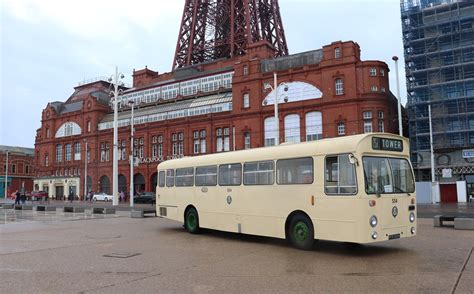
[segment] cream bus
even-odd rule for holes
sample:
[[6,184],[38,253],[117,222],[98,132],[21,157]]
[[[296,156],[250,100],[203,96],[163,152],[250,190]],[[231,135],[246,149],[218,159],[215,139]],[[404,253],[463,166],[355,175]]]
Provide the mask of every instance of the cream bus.
[[157,210],[161,217],[183,222],[185,229],[191,233],[198,233],[201,228],[288,239],[295,247],[309,250],[317,239],[358,243],[368,243],[414,236],[416,232],[416,211],[415,186],[412,168],[409,159],[409,142],[406,138],[387,133],[372,133],[303,143],[200,156],[167,161],[158,165]]

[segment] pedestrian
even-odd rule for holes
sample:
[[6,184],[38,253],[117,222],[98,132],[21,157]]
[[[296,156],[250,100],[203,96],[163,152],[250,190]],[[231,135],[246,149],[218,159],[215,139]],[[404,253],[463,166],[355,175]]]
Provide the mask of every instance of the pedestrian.
[[120,200],[121,202],[125,202],[125,193],[122,191],[121,190],[120,196]]
[[89,200],[91,203],[93,199],[93,195],[92,191],[89,191]]
[[70,192],[69,197],[68,197],[71,203],[73,202],[74,198],[74,196],[72,192]]
[[16,204],[20,205],[20,198],[21,196],[19,191],[17,190],[15,193],[15,206]]
[[21,196],[21,201],[22,205],[24,205],[26,201],[26,195],[24,191],[23,194]]

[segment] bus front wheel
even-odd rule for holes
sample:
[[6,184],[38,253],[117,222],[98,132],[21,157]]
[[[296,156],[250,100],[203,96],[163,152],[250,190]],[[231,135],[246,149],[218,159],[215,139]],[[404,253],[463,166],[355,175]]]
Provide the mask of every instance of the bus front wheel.
[[185,215],[185,229],[190,233],[195,234],[199,233],[200,228],[199,227],[199,218],[198,213],[195,208],[191,207],[187,211]]
[[291,220],[289,227],[289,237],[291,244],[295,247],[299,249],[306,250],[312,249],[314,242],[314,230],[313,225],[310,219],[306,216],[302,214],[296,214]]

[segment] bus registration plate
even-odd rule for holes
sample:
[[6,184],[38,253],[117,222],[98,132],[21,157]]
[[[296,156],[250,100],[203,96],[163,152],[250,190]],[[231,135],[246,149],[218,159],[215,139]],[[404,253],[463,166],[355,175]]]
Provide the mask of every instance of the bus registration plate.
[[389,240],[399,239],[400,238],[400,234],[391,234],[393,235],[389,235]]

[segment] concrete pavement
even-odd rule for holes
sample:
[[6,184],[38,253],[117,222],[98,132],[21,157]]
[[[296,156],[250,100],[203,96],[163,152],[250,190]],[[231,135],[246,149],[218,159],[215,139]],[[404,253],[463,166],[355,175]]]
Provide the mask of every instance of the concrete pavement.
[[[192,235],[185,232],[179,223],[159,218],[131,219],[126,212],[120,212],[114,217],[79,219],[69,222],[61,218],[49,221],[33,220],[21,223],[16,222],[0,225],[0,287],[14,293],[262,293],[473,293],[474,283],[473,231],[456,231],[451,228],[434,228],[431,219],[419,219],[418,237],[362,246],[323,241],[318,242],[313,251],[300,251],[291,247],[283,240],[210,231],[200,235]],[[39,212],[14,212],[31,215]]]

